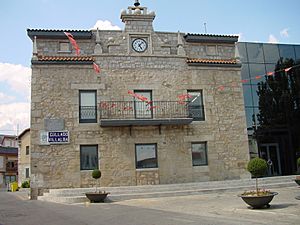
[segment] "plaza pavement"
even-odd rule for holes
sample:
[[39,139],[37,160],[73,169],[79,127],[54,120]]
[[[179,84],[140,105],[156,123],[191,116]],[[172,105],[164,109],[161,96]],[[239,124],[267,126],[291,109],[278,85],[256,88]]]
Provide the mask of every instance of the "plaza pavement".
[[211,193],[204,193],[192,195],[152,198],[144,198],[114,201],[107,203],[86,203],[67,204],[30,200],[25,192],[0,192],[0,225],[7,225],[103,225],[176,225],[189,224],[194,225],[198,224],[203,225],[213,224],[232,225],[236,224],[247,225],[261,224],[280,225],[299,225],[300,217],[300,201],[294,198],[300,195],[300,189],[296,184],[289,187],[284,187],[272,188],[272,190],[280,193],[272,200],[270,209],[251,209],[237,196],[241,192],[237,190],[229,191],[222,191]]

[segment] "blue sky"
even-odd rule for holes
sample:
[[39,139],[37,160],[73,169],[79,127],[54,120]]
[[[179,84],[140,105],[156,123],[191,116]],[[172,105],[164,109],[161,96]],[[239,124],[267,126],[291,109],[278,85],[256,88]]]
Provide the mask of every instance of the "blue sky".
[[[26,33],[26,28],[57,29],[91,29],[100,20],[107,20],[123,30],[123,24],[120,19],[121,10],[133,5],[134,0],[87,0],[83,1],[72,0],[0,0],[0,24],[1,30],[0,53],[0,133],[16,133],[19,126],[19,132],[29,126],[29,104],[30,98],[29,94],[30,80],[30,63],[32,52],[32,44]],[[171,0],[140,0],[141,4],[157,14],[154,23],[154,30],[159,31],[164,31],[192,33],[205,33],[204,22],[208,33],[217,34],[240,34],[240,41],[269,42],[300,44],[300,15],[299,11],[300,5],[300,0],[253,0],[249,1],[237,0],[191,0],[187,1]]]

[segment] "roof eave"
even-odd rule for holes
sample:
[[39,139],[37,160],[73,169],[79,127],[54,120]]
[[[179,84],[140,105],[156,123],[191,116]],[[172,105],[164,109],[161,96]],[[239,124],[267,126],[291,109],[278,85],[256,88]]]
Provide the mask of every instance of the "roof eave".
[[55,39],[60,39],[67,38],[64,32],[68,32],[72,34],[75,40],[76,39],[91,39],[92,35],[92,31],[88,31],[66,30],[45,30],[31,29],[27,29],[27,34],[33,41],[34,36],[38,37],[36,38]]

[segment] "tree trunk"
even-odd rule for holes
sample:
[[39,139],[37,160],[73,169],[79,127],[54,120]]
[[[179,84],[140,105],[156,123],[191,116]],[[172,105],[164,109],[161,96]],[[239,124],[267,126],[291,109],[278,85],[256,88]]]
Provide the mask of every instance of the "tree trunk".
[[259,195],[258,184],[258,178],[256,176],[256,189],[257,197]]

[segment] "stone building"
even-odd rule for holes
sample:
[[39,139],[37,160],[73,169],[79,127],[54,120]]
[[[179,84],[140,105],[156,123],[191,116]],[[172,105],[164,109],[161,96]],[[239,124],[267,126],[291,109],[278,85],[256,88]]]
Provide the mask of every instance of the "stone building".
[[13,147],[6,147],[0,146],[0,188],[4,188],[11,182],[17,181],[18,177],[18,163],[17,159],[18,149]]
[[[91,170],[98,167],[102,171],[101,186],[112,186],[158,184],[246,178],[250,175],[244,170],[249,157],[243,95],[240,80],[241,65],[235,58],[235,47],[238,37],[227,35],[185,34],[178,32],[158,32],[153,29],[154,12],[150,12],[136,1],[135,5],[121,12],[121,19],[126,26],[122,31],[89,30],[58,30],[28,29],[27,33],[33,42],[31,112],[31,182],[33,188],[47,188],[86,187],[93,185]],[[80,48],[80,56],[76,54],[64,32],[71,33]],[[100,66],[100,73],[95,72],[93,68],[96,64]]]
[[26,128],[18,137],[18,146],[19,144],[18,151],[18,185],[21,186],[21,184],[25,181],[31,180],[30,179],[30,128]]

